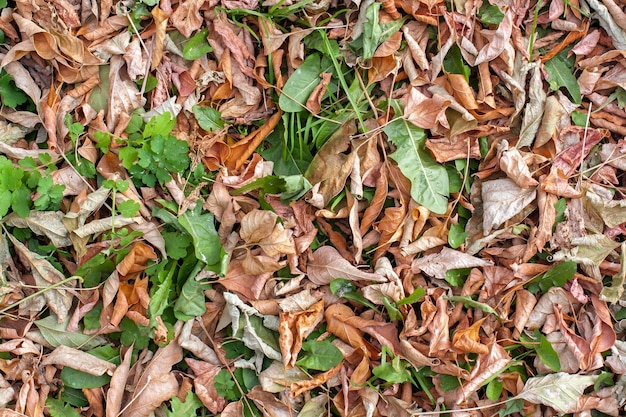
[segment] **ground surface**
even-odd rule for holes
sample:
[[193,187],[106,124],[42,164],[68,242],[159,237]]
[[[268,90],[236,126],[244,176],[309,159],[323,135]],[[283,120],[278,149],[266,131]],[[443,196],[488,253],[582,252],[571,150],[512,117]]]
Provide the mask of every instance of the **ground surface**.
[[537,1],[363,1],[147,0],[117,2],[0,0],[0,101],[0,214],[2,218],[0,310],[0,417],[11,416],[354,416],[463,415],[623,415],[626,363],[624,335],[624,268],[626,88],[625,82],[626,14],[614,0]]

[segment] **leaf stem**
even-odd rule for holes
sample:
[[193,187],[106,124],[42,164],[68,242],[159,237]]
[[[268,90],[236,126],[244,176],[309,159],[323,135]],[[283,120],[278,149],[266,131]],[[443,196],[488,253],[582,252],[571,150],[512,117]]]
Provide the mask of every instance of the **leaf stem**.
[[3,314],[9,310],[23,303],[44,293],[49,290],[63,285],[73,280],[77,280],[81,283],[83,282],[83,278],[79,276],[72,276],[56,283],[54,283],[38,291],[23,298],[15,303],[9,305],[1,309],[0,310],[0,314]]

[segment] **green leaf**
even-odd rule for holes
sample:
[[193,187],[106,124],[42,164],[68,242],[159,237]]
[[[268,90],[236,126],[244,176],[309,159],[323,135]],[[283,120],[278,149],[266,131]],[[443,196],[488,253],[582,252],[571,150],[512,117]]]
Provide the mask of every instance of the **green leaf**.
[[524,399],[515,399],[507,401],[504,408],[500,409],[499,413],[499,417],[505,417],[512,414],[522,412],[524,405]]
[[363,297],[357,290],[357,288],[353,281],[347,279],[341,278],[335,278],[330,283],[330,288],[332,293],[337,296],[359,303],[368,307],[374,310],[377,310],[377,307],[368,300]]
[[471,69],[465,62],[463,58],[459,47],[455,43],[450,49],[446,55],[444,59],[443,66],[446,71],[453,74],[459,74],[463,75],[468,82],[471,73]]
[[486,394],[487,398],[493,401],[497,401],[499,399],[503,389],[503,385],[501,381],[497,379],[494,379],[487,384],[486,390]]
[[203,405],[199,398],[189,389],[184,402],[182,402],[175,396],[170,400],[171,410],[167,410],[167,417],[196,417],[198,409],[200,409]]
[[154,137],[158,135],[162,135],[164,136],[169,135],[176,123],[176,119],[172,117],[169,112],[164,112],[163,114],[156,116],[152,117],[145,126],[143,133],[143,138],[147,138]]
[[571,47],[560,52],[555,56],[544,64],[544,68],[548,74],[548,81],[550,86],[553,91],[558,91],[560,87],[565,87],[569,94],[572,100],[576,104],[581,104],[582,98],[579,85],[577,80],[573,73],[575,61],[575,56],[568,57],[568,54]]
[[218,395],[219,395],[229,401],[233,402],[239,400],[241,397],[241,393],[237,390],[235,382],[234,382],[231,374],[226,369],[222,369],[214,378],[214,386]]
[[[194,276],[190,276],[184,283],[180,294],[174,306],[174,312],[180,320],[203,315],[206,311],[204,291],[207,287],[207,284],[197,281]],[[179,316],[181,314],[187,317]]]
[[145,326],[136,324],[127,317],[124,317],[119,326],[122,333],[120,341],[126,346],[134,345],[134,348],[139,350],[147,347],[150,341],[150,329]]
[[130,218],[134,217],[138,212],[140,207],[139,203],[133,200],[129,199],[119,203],[116,207],[118,211],[123,217]]
[[32,203],[31,196],[30,198],[31,193],[27,188],[23,187],[19,187],[12,193],[11,200],[11,207],[16,214],[21,217],[28,217]]
[[7,107],[13,108],[14,109],[18,106],[27,102],[29,97],[20,89],[16,86],[12,77],[3,69],[0,73],[0,98],[3,104]]
[[106,343],[106,340],[100,336],[88,335],[84,334],[80,331],[70,332],[66,330],[69,320],[69,316],[63,323],[58,323],[57,317],[53,314],[35,322],[43,337],[51,346],[56,347],[62,345],[79,349],[87,350]]
[[306,369],[311,370],[327,371],[340,363],[343,359],[343,355],[339,349],[328,340],[318,341],[314,340],[305,342],[302,345],[302,351],[307,352],[297,360],[296,364]]
[[383,346],[381,356],[381,364],[373,369],[372,370],[373,375],[385,381],[390,384],[409,382],[412,381],[411,375],[407,368],[408,362],[401,360],[399,356],[395,357],[389,363],[387,360],[387,356],[393,356],[393,355],[386,346]]
[[563,287],[567,282],[573,278],[577,270],[577,263],[573,261],[566,261],[555,266],[543,274],[532,280],[527,284],[529,291],[537,293],[540,290],[545,293],[552,287]]
[[165,241],[166,250],[168,255],[171,259],[182,259],[186,257],[188,253],[188,249],[192,246],[192,240],[189,234],[185,233],[177,232],[163,232],[162,234]]
[[467,237],[467,233],[465,231],[465,224],[458,222],[460,223],[455,223],[450,226],[450,230],[448,236],[448,242],[450,246],[454,249],[459,248],[465,241]]
[[212,213],[201,214],[201,208],[198,203],[196,210],[189,210],[177,218],[180,224],[191,236],[193,240],[195,249],[195,254],[197,259],[202,261],[209,265],[214,265],[220,262],[221,252],[222,247],[214,223],[214,217]]
[[383,24],[379,23],[379,12],[382,5],[380,2],[372,2],[366,10],[366,19],[363,24],[363,33],[351,46],[358,48],[359,44],[363,46],[362,59],[366,60],[371,59],[379,46],[394,33],[400,29],[404,23],[404,19],[395,20],[389,23]]
[[167,307],[174,274],[177,266],[177,262],[173,262],[169,270],[170,271],[162,270],[158,273],[159,283],[156,287],[156,291],[151,294],[148,310],[149,315],[151,318],[155,318],[163,314],[163,312]]
[[465,280],[469,274],[471,270],[470,268],[463,268],[459,269],[453,269],[446,271],[445,280],[451,285],[455,287],[462,287],[465,282]]
[[187,60],[194,60],[199,58],[208,53],[213,51],[213,49],[208,42],[207,37],[209,29],[205,28],[189,39],[189,40],[185,45],[183,49],[183,57]]
[[418,287],[409,296],[399,300],[395,305],[399,306],[407,304],[413,304],[420,300],[425,294],[426,292],[423,287]]
[[478,12],[478,16],[481,21],[485,24],[492,25],[499,25],[502,21],[505,15],[502,13],[497,5],[490,4],[489,2],[483,2],[483,3]]
[[551,344],[548,340],[543,334],[539,333],[539,329],[535,329],[535,338],[539,337],[539,345],[535,345],[535,349],[540,360],[553,371],[558,372],[561,370],[561,366],[559,357],[557,353]]
[[383,130],[397,149],[390,157],[396,161],[401,171],[411,181],[411,195],[414,200],[435,213],[444,214],[447,210],[449,192],[448,175],[444,166],[437,163],[430,153],[425,149],[426,135],[424,130],[399,117],[387,125]]
[[226,123],[221,119],[221,113],[213,108],[196,105],[192,106],[192,110],[201,128],[207,131],[211,131],[223,129]]
[[449,392],[459,387],[460,383],[458,377],[452,375],[442,374],[440,377],[440,386],[442,391],[445,392]]
[[75,407],[85,407],[89,405],[88,401],[84,395],[81,390],[72,388],[65,385],[59,399]]
[[293,112],[299,112],[306,109],[305,103],[315,88],[321,81],[320,75],[324,72],[331,72],[333,67],[331,63],[322,64],[322,60],[318,54],[313,54],[308,56],[305,60],[294,72],[289,78],[283,88],[279,100],[279,105],[282,110],[288,113]]
[[49,396],[46,400],[46,405],[48,408],[48,413],[53,417],[80,417],[80,414],[73,408],[68,404],[59,399],[55,399]]

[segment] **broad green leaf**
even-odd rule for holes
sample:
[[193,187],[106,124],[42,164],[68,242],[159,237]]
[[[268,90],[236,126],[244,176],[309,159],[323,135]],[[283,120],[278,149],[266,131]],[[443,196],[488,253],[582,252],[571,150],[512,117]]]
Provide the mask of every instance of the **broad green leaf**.
[[451,375],[443,374],[440,377],[440,386],[442,391],[444,392],[448,392],[453,390],[459,387],[460,385],[459,378],[455,376]]
[[208,42],[207,37],[209,29],[205,28],[189,39],[189,40],[185,45],[183,49],[183,57],[187,60],[194,60],[199,58],[208,53],[213,51],[213,49]]
[[105,344],[106,340],[100,336],[88,335],[84,334],[80,331],[70,332],[66,330],[69,321],[69,317],[61,323],[58,323],[57,316],[51,315],[35,322],[43,337],[51,346],[56,347],[62,345],[79,349],[88,350],[100,345]]
[[444,166],[437,163],[430,153],[425,148],[426,135],[424,130],[399,117],[387,125],[383,130],[397,149],[390,157],[396,161],[401,171],[411,181],[411,195],[414,200],[435,213],[444,214],[447,209],[449,192],[448,175]]
[[53,417],[80,417],[80,414],[73,408],[68,404],[59,399],[55,399],[50,396],[46,400],[46,405],[48,408],[48,413]]
[[134,345],[134,348],[139,349],[145,348],[149,343],[151,338],[150,335],[150,329],[146,326],[138,325],[127,317],[124,317],[119,326],[122,333],[120,341],[126,346]]
[[446,55],[444,59],[443,65],[445,70],[450,73],[455,74],[459,74],[464,75],[465,79],[469,81],[471,70],[469,66],[465,62],[461,54],[460,48],[455,44],[450,49]]
[[[175,314],[181,319],[188,319],[194,317],[203,315],[206,310],[204,292],[203,292],[207,285],[208,284],[197,281],[194,276],[190,276],[184,283],[180,294],[174,306]],[[180,314],[184,315],[185,317],[180,316]]]
[[409,296],[402,299],[396,302],[396,305],[399,306],[407,304],[413,304],[420,300],[425,294],[427,292],[421,287],[417,287]]
[[339,349],[328,340],[318,341],[315,340],[302,343],[302,350],[304,353],[301,358],[297,360],[296,364],[306,369],[311,370],[327,371],[340,363],[343,359],[343,355]]
[[354,301],[361,304],[366,306],[374,310],[377,310],[376,306],[369,301],[360,294],[357,290],[357,288],[353,281],[347,279],[341,278],[336,278],[331,281],[329,286],[332,293],[337,296],[349,300]]
[[535,331],[535,337],[539,336],[539,345],[535,345],[535,349],[540,360],[553,371],[557,372],[561,370],[561,366],[559,357],[557,353],[548,339],[542,334],[540,334],[538,328]]
[[499,413],[499,417],[505,417],[512,414],[521,412],[524,407],[524,399],[516,399],[507,401],[504,408],[500,409]]
[[[404,19],[399,19],[388,23],[382,24],[378,21],[379,13],[382,3],[378,2],[372,2],[368,7],[366,11],[366,19],[363,25],[363,33],[359,39],[362,44],[363,49],[362,58],[365,60],[371,59],[379,46],[394,33],[400,29],[404,23]],[[358,45],[358,41],[355,45]]]
[[481,21],[485,24],[492,25],[498,25],[503,21],[504,15],[501,11],[497,5],[490,4],[489,2],[483,2],[483,3],[478,12],[478,16]]
[[387,361],[387,357],[393,355],[386,346],[383,346],[381,356],[381,364],[373,369],[372,370],[373,375],[391,384],[407,382],[411,382],[411,375],[407,368],[408,362],[401,360],[399,356],[394,357],[391,361]]
[[84,395],[81,390],[65,386],[60,396],[61,400],[75,407],[85,407],[89,405],[88,401]]
[[570,261],[566,261],[555,266],[543,274],[532,280],[527,284],[529,291],[535,293],[540,290],[545,293],[552,287],[563,287],[567,282],[573,278],[577,270],[577,266],[576,262]]
[[553,408],[562,415],[572,412],[575,408],[584,391],[588,386],[593,385],[598,376],[596,375],[587,375],[569,374],[561,372],[545,376],[529,378],[526,382],[523,390],[518,394],[516,398],[521,398],[534,404],[542,404]]
[[558,91],[560,87],[565,87],[569,94],[572,100],[576,104],[580,104],[582,99],[580,87],[576,78],[573,73],[575,60],[574,56],[568,58],[568,54],[571,47],[562,51],[543,65],[548,75],[548,81],[550,86],[553,91]]
[[167,417],[195,417],[197,414],[197,410],[203,406],[203,405],[198,396],[194,394],[190,389],[185,398],[185,402],[182,402],[175,396],[170,400],[171,410],[167,410]]
[[214,221],[214,217],[212,213],[201,213],[200,205],[194,210],[189,210],[177,218],[180,224],[191,236],[194,243],[196,258],[204,262],[209,265],[213,265],[220,262],[221,249],[222,249],[219,237],[215,228]]
[[322,64],[323,61],[318,54],[312,54],[306,58],[304,62],[299,66],[289,78],[283,88],[279,100],[279,105],[282,110],[286,112],[299,112],[306,109],[305,103],[315,88],[321,81],[320,75],[324,72],[331,72],[333,67],[331,63],[326,62]]
[[207,131],[213,131],[223,129],[226,123],[221,119],[221,113],[213,108],[196,105],[192,106],[192,110],[201,128]]
[[487,398],[493,401],[494,401],[498,400],[501,394],[503,389],[503,385],[501,381],[497,379],[494,379],[488,383],[486,389],[486,394]]

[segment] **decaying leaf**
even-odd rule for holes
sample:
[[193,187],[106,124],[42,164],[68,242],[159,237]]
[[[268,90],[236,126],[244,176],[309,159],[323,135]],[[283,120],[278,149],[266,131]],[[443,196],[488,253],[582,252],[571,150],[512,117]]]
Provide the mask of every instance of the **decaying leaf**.
[[364,281],[385,282],[386,278],[384,276],[374,273],[362,271],[353,266],[339,254],[337,250],[331,246],[323,246],[314,252],[307,268],[307,274],[310,280],[318,285],[325,285],[330,283],[333,279],[340,278],[349,279],[355,281]]
[[576,406],[580,397],[585,389],[596,381],[598,375],[572,375],[560,372],[551,375],[529,378],[526,382],[524,389],[517,396],[535,404],[543,404],[551,407],[562,414],[566,414],[572,411]]

